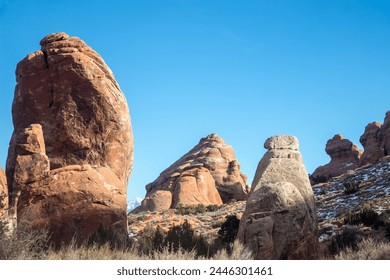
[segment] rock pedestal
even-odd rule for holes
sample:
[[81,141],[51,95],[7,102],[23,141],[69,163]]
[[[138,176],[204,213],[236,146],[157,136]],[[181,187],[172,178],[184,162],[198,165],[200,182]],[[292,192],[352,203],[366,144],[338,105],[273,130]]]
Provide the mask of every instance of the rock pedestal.
[[292,136],[283,135],[269,138],[264,144],[268,151],[259,163],[245,211],[241,220],[238,235],[239,240],[249,248],[253,250],[256,259],[316,259],[318,255],[317,220],[314,198],[307,173],[298,147],[298,140]]

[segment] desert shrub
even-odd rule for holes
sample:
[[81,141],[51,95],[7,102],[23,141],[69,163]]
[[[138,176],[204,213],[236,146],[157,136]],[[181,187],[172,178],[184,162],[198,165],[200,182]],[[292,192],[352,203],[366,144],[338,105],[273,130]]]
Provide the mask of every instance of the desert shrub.
[[201,204],[199,204],[195,206],[188,206],[178,205],[175,212],[177,213],[175,214],[186,215],[191,215],[202,214],[208,211],[208,209],[205,205]]
[[346,182],[343,184],[344,188],[344,193],[347,195],[349,195],[357,193],[359,191],[359,187],[360,183],[358,182]]
[[373,227],[374,229],[378,229],[380,227],[385,225],[385,220],[384,215],[380,215],[376,212],[369,206],[368,205],[364,205],[364,206],[356,211],[350,211],[346,216],[344,219],[344,223],[347,224],[353,225],[357,225],[364,224],[362,225]]
[[[27,226],[19,222],[18,228],[11,233],[5,235],[5,230],[0,229],[0,260],[26,260],[41,259],[45,259],[49,248],[49,235],[47,229],[37,230],[32,230]],[[4,227],[4,224],[0,225]]]
[[340,251],[335,257],[336,260],[390,260],[390,243],[376,242],[371,239],[366,239],[357,244],[357,249],[346,248]]
[[225,221],[221,226],[220,230],[218,232],[218,236],[222,243],[224,245],[228,252],[230,252],[232,243],[234,242],[237,236],[240,222],[236,215],[229,215],[231,216],[227,216]]
[[222,206],[214,205],[208,205],[206,208],[208,213],[209,212],[214,212],[220,209],[221,207]]
[[355,228],[346,227],[342,232],[337,234],[332,240],[331,243],[328,248],[330,255],[334,255],[338,254],[341,250],[348,248],[352,250],[356,250],[357,248],[359,231]]
[[390,222],[386,222],[385,225],[385,236],[390,243]]
[[128,240],[119,239],[115,234],[113,230],[110,228],[105,229],[102,224],[100,224],[98,229],[90,236],[86,242],[88,247],[93,245],[99,247],[104,245],[108,245],[112,248],[124,248],[128,245],[130,241]]

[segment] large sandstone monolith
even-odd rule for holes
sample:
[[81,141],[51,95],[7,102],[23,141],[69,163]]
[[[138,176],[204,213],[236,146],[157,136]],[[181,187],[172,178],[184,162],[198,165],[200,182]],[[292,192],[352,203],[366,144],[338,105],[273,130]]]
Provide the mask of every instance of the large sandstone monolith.
[[360,159],[360,165],[372,164],[378,162],[380,158],[384,157],[384,152],[382,146],[381,139],[381,132],[382,124],[377,122],[373,122],[368,124],[365,129],[364,134],[360,138],[360,142],[364,148],[364,151]]
[[318,255],[317,218],[314,197],[307,173],[299,151],[298,140],[292,136],[282,135],[269,138],[265,143],[265,147],[268,151],[259,163],[247,203],[246,209],[241,220],[238,235],[239,240],[249,248],[253,250],[256,259],[316,259]]
[[99,229],[112,230],[119,236],[126,236],[126,190],[133,163],[133,138],[129,112],[126,100],[111,72],[101,57],[81,40],[63,33],[47,35],[40,43],[42,49],[29,55],[18,64],[16,71],[17,82],[12,109],[14,131],[11,139],[7,161],[7,179],[10,191],[10,204],[12,215],[17,215],[18,220],[28,221],[33,228],[46,227],[50,229],[53,241],[57,244],[69,241],[74,237],[82,242]]
[[0,168],[0,221],[8,217],[8,190],[5,173],[3,169]]
[[239,200],[246,200],[248,193],[248,187],[246,183],[247,177],[240,172],[240,166],[236,158],[232,147],[228,145],[216,134],[213,134],[201,139],[198,145],[197,145],[181,158],[167,169],[153,182],[146,186],[147,194],[141,206],[137,211],[152,211],[165,210],[182,206],[192,206],[200,204],[207,205],[220,205],[223,203]]
[[350,170],[354,170],[360,166],[360,158],[363,152],[354,144],[349,140],[344,138],[341,134],[337,134],[331,139],[327,142],[325,150],[328,155],[330,156],[331,160],[328,164],[318,167],[313,173],[310,178],[313,183],[317,183],[324,182],[332,178],[343,174]]

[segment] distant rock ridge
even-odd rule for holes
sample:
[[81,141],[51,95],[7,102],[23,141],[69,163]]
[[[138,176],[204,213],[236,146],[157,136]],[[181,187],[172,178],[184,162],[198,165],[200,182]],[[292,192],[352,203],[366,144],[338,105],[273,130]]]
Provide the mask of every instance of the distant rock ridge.
[[147,194],[141,206],[137,211],[157,211],[175,208],[182,206],[188,206],[201,204],[206,205],[218,205],[233,201],[246,200],[250,188],[246,184],[247,177],[240,172],[240,166],[234,154],[232,147],[228,145],[216,134],[212,134],[200,140],[199,144],[164,171],[160,175],[156,180],[146,186]]
[[264,146],[268,150],[259,163],[245,210],[241,220],[238,235],[240,241],[252,250],[256,259],[280,260],[285,259],[314,259],[318,257],[317,221],[314,197],[307,173],[300,154],[298,141],[295,137],[287,135],[279,135],[267,139]]
[[360,138],[360,142],[364,148],[364,151],[359,150],[357,146],[350,141],[339,134],[330,139],[327,144],[325,150],[332,160],[327,164],[316,169],[310,177],[311,183],[314,184],[325,182],[334,177],[344,174],[350,170],[354,170],[359,167],[369,164],[374,164],[384,157],[390,155],[390,111],[387,111],[383,125],[378,122],[369,123],[365,128],[364,132]]
[[40,41],[41,49],[29,55],[18,63],[16,71],[17,84],[15,90],[12,111],[14,130],[10,143],[6,169],[10,202],[10,216],[18,221],[22,221],[34,229],[45,227],[50,231],[51,241],[57,245],[75,240],[83,243],[99,229],[110,230],[119,238],[127,238],[126,205],[127,186],[133,163],[133,137],[129,112],[126,100],[110,69],[96,52],[77,37],[70,37],[64,33],[55,33],[47,36]]

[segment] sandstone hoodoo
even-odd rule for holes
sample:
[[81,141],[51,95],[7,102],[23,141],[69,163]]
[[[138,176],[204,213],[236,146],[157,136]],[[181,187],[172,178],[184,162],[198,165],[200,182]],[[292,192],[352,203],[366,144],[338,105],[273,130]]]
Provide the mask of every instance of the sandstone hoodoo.
[[7,161],[7,179],[10,191],[10,206],[12,214],[19,220],[28,221],[33,228],[48,227],[56,244],[69,241],[74,237],[81,241],[85,240],[99,228],[112,231],[119,236],[127,236],[126,215],[126,190],[133,163],[133,138],[129,112],[126,100],[111,72],[101,57],[81,40],[63,33],[47,35],[40,43],[42,49],[29,55],[18,64],[16,71],[17,82],[12,109],[14,131],[11,139]]
[[327,164],[323,166],[318,167],[313,173],[310,178],[313,183],[325,182],[330,178],[343,174],[350,170],[353,170],[360,166],[360,159],[363,152],[354,144],[349,140],[344,138],[341,134],[337,134],[331,139],[327,142],[325,152],[331,157],[331,161]]
[[240,223],[238,237],[240,241],[253,250],[256,259],[316,259],[318,252],[317,221],[314,197],[309,180],[299,149],[298,140],[292,136],[282,135],[269,138],[265,143],[265,147],[268,151],[259,163],[244,213]]
[[385,119],[383,125],[381,129],[381,134],[382,144],[381,146],[383,150],[385,156],[386,156],[390,155],[390,112],[389,110],[386,114]]
[[236,158],[232,147],[228,145],[216,134],[211,134],[203,139],[191,150],[167,169],[152,183],[146,186],[147,194],[141,206],[137,211],[154,211],[165,210],[182,206],[191,206],[200,204],[207,205],[220,205],[231,201],[246,200],[249,190],[246,183],[247,177],[240,172],[240,166]]
[[382,124],[374,122],[367,125],[365,129],[364,133],[360,138],[360,142],[364,148],[364,151],[360,159],[360,165],[372,164],[378,162],[380,158],[384,157],[384,152],[381,146],[381,139],[380,141]]
[[8,213],[8,189],[6,181],[6,178],[4,170],[0,168],[0,221],[6,218]]

